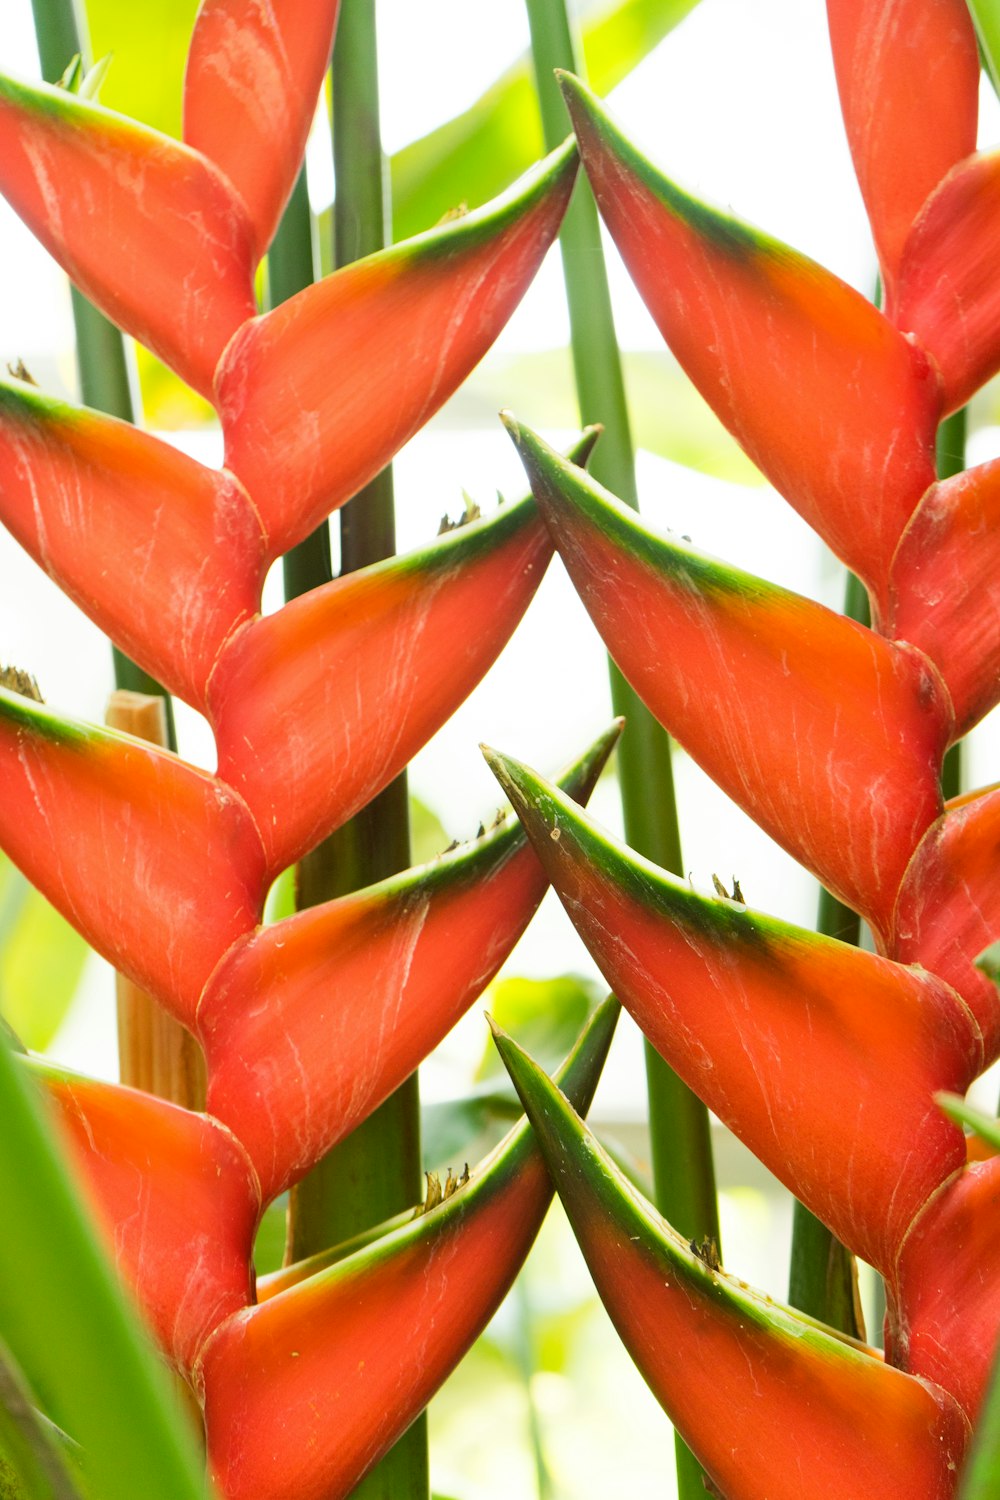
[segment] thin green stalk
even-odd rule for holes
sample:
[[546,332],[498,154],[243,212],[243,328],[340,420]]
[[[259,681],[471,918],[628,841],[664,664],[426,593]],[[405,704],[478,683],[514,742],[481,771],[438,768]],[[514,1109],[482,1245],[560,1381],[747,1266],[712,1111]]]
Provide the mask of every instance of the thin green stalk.
[[[417,1075],[413,1076],[345,1141],[333,1150],[290,1194],[288,1256],[297,1260],[351,1237],[419,1200],[422,1189]],[[344,0],[333,57],[333,138],[337,194],[334,221],[334,261],[338,267],[382,248],[387,241],[386,175],[380,137],[374,0]],[[331,898],[405,868],[410,862],[407,784],[403,774],[298,867],[298,901],[302,906]],[[387,469],[341,510],[341,573],[347,573],[395,553],[395,523],[391,472]],[[429,1480],[426,1422],[421,1417],[354,1492],[365,1500],[428,1500]],[[321,541],[295,564],[311,578],[322,572]]]
[[[268,255],[268,289],[270,306],[277,306],[312,284],[317,275],[319,262],[315,245],[305,166],[299,174]],[[329,522],[325,520],[282,559],[285,599],[289,600],[331,581],[332,575]]]
[[524,1386],[530,1443],[534,1464],[537,1500],[553,1500],[556,1493],[552,1475],[547,1462],[541,1418],[533,1392],[531,1382],[536,1363],[533,1332],[534,1324],[532,1304],[526,1275],[522,1273],[515,1283],[516,1320],[515,1337],[516,1359]]
[[[796,1199],[794,1206],[788,1295],[790,1304],[823,1322],[855,1337],[862,1334],[856,1288],[856,1268],[853,1256],[809,1209]],[[817,928],[823,934],[857,946],[860,936],[860,919],[856,913],[821,886],[818,905]],[[848,571],[845,587],[844,615],[865,624],[870,623],[870,608],[867,593],[856,576]]]
[[[121,332],[75,287],[71,286],[71,299],[76,339],[76,356],[81,398],[86,406],[133,423],[137,404],[134,378]],[[79,54],[86,68],[91,62],[82,14],[74,0],[32,0],[34,22],[43,77],[47,82],[58,83],[73,57]],[[114,684],[119,688],[164,697],[169,747],[176,750],[176,736],[171,696],[146,672],[113,645]]]
[[[586,181],[578,183],[560,235],[579,408],[583,423],[601,421],[605,430],[590,467],[596,478],[633,507],[638,508],[634,458],[621,364],[594,200]],[[718,1211],[707,1110],[647,1042],[645,1048],[653,1175],[657,1207],[687,1238],[719,1240]],[[626,840],[639,852],[677,874],[683,871],[669,738],[611,662],[610,671],[613,708],[628,721],[617,756]],[[581,66],[564,0],[526,0],[546,148],[553,149],[567,134],[567,118],[552,72],[558,68],[581,73]],[[679,1438],[676,1443],[680,1500],[704,1496],[701,1470]]]
[[[937,471],[939,480],[944,480],[964,471],[966,464],[966,449],[968,422],[967,408],[962,408],[945,419],[939,426],[936,449]],[[942,772],[942,794],[945,800],[958,796],[962,789],[963,769],[963,747],[960,741],[949,748],[945,756]]]

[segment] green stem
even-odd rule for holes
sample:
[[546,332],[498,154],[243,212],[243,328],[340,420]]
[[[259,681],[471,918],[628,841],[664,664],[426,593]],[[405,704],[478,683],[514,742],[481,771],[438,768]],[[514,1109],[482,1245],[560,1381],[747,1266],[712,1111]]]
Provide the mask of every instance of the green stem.
[[[135,381],[121,332],[73,285],[71,299],[76,339],[76,355],[81,399],[86,406],[133,423],[137,406]],[[91,63],[82,15],[73,0],[32,0],[34,22],[43,77],[48,82],[58,84],[72,58],[79,53],[85,68]],[[176,736],[171,696],[146,672],[113,645],[115,687],[164,697],[169,747],[176,750]]]
[[[420,1200],[422,1194],[418,1086],[415,1074],[346,1140],[338,1145],[290,1194],[288,1258],[301,1259],[355,1235]],[[333,61],[333,140],[337,190],[334,259],[338,267],[383,248],[389,237],[385,202],[386,173],[380,138],[374,0],[346,0],[341,10]],[[410,862],[407,784],[403,774],[298,867],[298,899],[301,906],[332,898],[405,868]],[[395,553],[395,524],[391,470],[385,470],[343,508],[340,520],[342,574],[371,564]],[[429,1485],[426,1421],[421,1417],[354,1492],[365,1500],[427,1500]],[[323,570],[322,543],[313,538],[303,544],[294,568],[305,577],[319,580]]]
[[[597,479],[634,508],[638,508],[634,455],[623,378],[595,203],[586,181],[579,181],[560,234],[578,400],[582,422],[602,421],[605,432],[589,467]],[[707,1110],[647,1042],[645,1048],[653,1176],[657,1207],[687,1238],[719,1237],[718,1208]],[[669,738],[612,662],[610,672],[613,707],[628,720],[617,757],[626,839],[634,849],[673,872],[681,873],[682,862]],[[567,134],[567,118],[552,72],[557,68],[581,73],[582,69],[564,0],[526,0],[546,149],[553,149]],[[678,1438],[678,1483],[681,1500],[704,1496],[701,1469]]]
[[[314,238],[305,166],[300,171],[268,254],[268,290],[270,307],[277,306],[311,285],[316,277],[319,263]],[[282,559],[285,599],[289,600],[331,581],[332,575],[329,522],[325,520]]]
[[[788,1295],[790,1304],[825,1323],[855,1337],[862,1335],[856,1292],[856,1265],[853,1256],[809,1209],[796,1199],[794,1206]],[[858,914],[821,886],[819,896],[817,926],[820,933],[857,946],[860,936],[860,920]],[[856,576],[848,571],[845,587],[844,615],[865,624],[870,624],[870,609],[867,593]]]
[[[937,471],[939,481],[949,478],[964,471],[966,463],[966,450],[968,419],[967,408],[961,408],[945,419],[939,426],[936,449]],[[960,740],[950,747],[946,753],[942,770],[942,795],[946,801],[962,791],[963,767],[963,748]]]

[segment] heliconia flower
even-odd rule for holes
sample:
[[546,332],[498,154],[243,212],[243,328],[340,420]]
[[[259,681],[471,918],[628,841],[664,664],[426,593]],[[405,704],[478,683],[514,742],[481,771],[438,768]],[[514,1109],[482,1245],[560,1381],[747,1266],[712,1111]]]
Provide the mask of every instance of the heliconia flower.
[[463,700],[498,655],[533,596],[551,554],[551,543],[530,498],[438,538],[425,548],[339,578],[243,628],[221,658],[210,682],[209,709],[219,751],[219,776],[235,788],[253,813],[265,845],[269,870],[273,876],[353,814],[390,781]]
[[708,1250],[689,1246],[640,1198],[543,1072],[502,1033],[496,1040],[519,1093],[605,1306],[638,1368],[721,1494],[744,1500],[832,1500],[950,1500],[969,1434],[968,1421],[946,1390],[885,1365],[878,1353],[758,1294],[716,1267]]
[[949,170],[976,149],[980,64],[974,29],[964,0],[827,0],[828,22],[843,117],[855,169],[879,256],[886,308],[891,314],[895,293],[895,280],[907,235],[925,201]]
[[213,374],[223,349],[238,327],[256,313],[253,291],[254,246],[252,228],[230,182],[202,154],[92,102],[44,84],[27,85],[0,77],[0,191],[78,286],[123,329],[137,337],[202,394],[211,397]]
[[996,1252],[1000,1226],[1000,1156],[992,1155],[986,1160],[971,1163],[931,1198],[902,1247],[896,1296],[890,1296],[886,1323],[887,1355],[901,1368],[946,1386],[974,1422],[986,1390],[995,1357],[1000,1316],[1000,1266]]
[[983,1031],[986,1067],[1000,1055],[1000,999],[995,985],[975,966],[975,960],[1000,932],[1000,789],[992,786],[980,794],[957,799],[929,829],[915,852],[900,889],[894,916],[893,953],[904,962],[918,963],[940,975],[962,995]]
[[1000,551],[1000,461],[995,460],[966,471],[928,489],[904,532],[892,564],[884,634],[910,642],[924,651],[942,674],[954,709],[956,739],[976,724],[1000,699]]
[[257,924],[266,888],[264,858],[259,835],[244,805],[230,787],[163,750],[123,734],[59,718],[42,705],[0,688],[0,768],[5,792],[0,802],[0,843],[26,875],[104,956],[189,1026],[205,982],[225,950]]
[[568,571],[614,659],[651,710],[722,788],[777,840],[884,935],[889,926],[896,892],[915,846],[940,809],[939,766],[950,732],[950,711],[940,678],[923,655],[905,644],[897,645],[811,601],[706,557],[687,545],[655,535],[635,514],[512,418],[507,419],[540,507]]
[[34,1059],[28,1065],[44,1084],[80,1170],[80,1177],[107,1236],[119,1272],[134,1293],[166,1357],[187,1374],[206,1337],[219,1323],[247,1305],[252,1296],[252,1247],[260,1209],[259,1186],[244,1149],[228,1129],[216,1121],[137,1090],[81,1077]]
[[[227,1500],[341,1500],[407,1427],[481,1331],[508,1289],[539,1227],[552,1190],[530,1131],[523,1120],[466,1184],[436,1208],[348,1258],[225,1322],[209,1341],[196,1375],[203,1389],[210,1465]],[[594,1015],[564,1067],[564,1084],[582,1110],[588,1108],[619,1009],[610,998]]]
[[29,553],[111,638],[159,681],[197,708],[205,708],[207,680],[223,645],[236,628],[258,612],[261,586],[269,558],[256,509],[238,482],[226,472],[210,469],[130,424],[49,398],[23,382],[0,382],[0,519]]
[[275,556],[304,538],[322,518],[361,488],[444,402],[485,353],[520,300],[558,229],[574,183],[578,159],[568,143],[533,168],[509,191],[480,210],[340,270],[243,327],[226,352],[217,375],[217,403],[225,435],[227,466],[245,483],[259,509]]
[[[490,751],[486,755],[525,827],[547,875],[608,983],[658,1051],[717,1115],[850,1247],[891,1278],[901,1241],[927,1197],[966,1162],[964,1134],[935,1107],[932,1094],[941,1087],[964,1091],[983,1066],[979,1030],[957,995],[938,978],[723,901],[706,898],[607,836],[564,795],[520,763]],[[891,1072],[894,1089],[887,1095],[884,1079]]]
[[945,412],[957,409],[1000,367],[1000,290],[997,285],[994,250],[1000,223],[1000,151],[996,150],[967,159],[948,174],[924,207],[908,237],[901,261],[895,319],[901,328],[914,334],[932,356],[941,375]]
[[214,163],[234,186],[254,232],[255,258],[260,259],[270,242],[301,163],[330,54],[339,0],[283,0],[279,6],[250,0],[203,0],[194,26],[184,82],[183,139]]
[[640,292],[669,345],[699,390],[764,474],[872,590],[877,604],[897,540],[924,490],[934,479],[934,439],[941,401],[937,377],[923,350],[905,338],[861,295],[806,257],[692,198],[655,170],[619,132],[596,99],[575,79],[565,77],[564,89],[585,165],[602,214]]
[[[311,1167],[334,1143],[355,1128],[431,1051],[493,976],[528,923],[548,883],[516,820],[429,864],[264,928],[233,947],[213,976],[196,1017],[209,1068],[208,1110],[237,1132],[256,1166],[265,1202]],[[559,778],[571,795],[586,800],[618,736],[618,724]]]

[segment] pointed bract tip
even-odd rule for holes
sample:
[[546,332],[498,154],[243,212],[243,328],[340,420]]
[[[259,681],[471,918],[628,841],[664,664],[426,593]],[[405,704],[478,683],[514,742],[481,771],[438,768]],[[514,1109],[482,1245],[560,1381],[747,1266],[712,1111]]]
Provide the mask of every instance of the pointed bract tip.
[[567,101],[572,97],[587,100],[596,100],[596,96],[576,74],[564,69],[555,69],[555,76]]
[[530,778],[531,772],[525,764],[484,745],[480,747],[488,764],[517,811],[519,805],[524,805],[524,800],[521,794],[521,779],[526,776]]

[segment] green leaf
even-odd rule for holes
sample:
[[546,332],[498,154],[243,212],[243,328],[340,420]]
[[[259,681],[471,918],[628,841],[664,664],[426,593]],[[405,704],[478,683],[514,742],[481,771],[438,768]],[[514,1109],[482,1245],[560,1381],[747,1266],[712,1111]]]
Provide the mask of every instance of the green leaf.
[[1000,1490],[1000,1355],[996,1360],[987,1394],[978,1418],[970,1454],[962,1476],[957,1500],[994,1500]]
[[257,1276],[266,1275],[280,1268],[283,1263],[285,1246],[288,1193],[283,1193],[268,1206],[263,1215],[256,1235],[253,1257]]
[[[427,228],[462,205],[477,206],[500,191],[543,154],[544,148],[529,56],[525,55],[503,74],[470,109],[393,155],[391,165],[394,237],[400,240]],[[697,0],[616,0],[583,25],[583,47],[589,75],[597,92],[604,94],[613,89],[694,6]]]
[[30,1396],[4,1349],[0,1345],[0,1500],[80,1500],[82,1492],[71,1475],[70,1462],[79,1460],[79,1451],[71,1453],[67,1438],[35,1409]]
[[207,1491],[192,1441],[175,1419],[167,1380],[122,1296],[114,1274],[98,1242],[62,1158],[51,1140],[40,1098],[5,1045],[0,1048],[0,1113],[4,1121],[4,1150],[0,1157],[0,1213],[8,1230],[0,1239],[0,1335],[40,1403],[56,1422],[79,1442],[86,1455],[88,1496],[100,1500],[205,1500]]
[[[578,975],[564,975],[542,980],[515,977],[499,980],[487,990],[486,1005],[494,1019],[503,1029],[515,1032],[524,1047],[550,1067],[566,1055],[589,1014],[603,998],[605,990],[597,984]],[[506,1078],[506,1070],[492,1041],[488,1041],[476,1073],[478,1080]]]
[[411,863],[415,865],[432,862],[450,843],[448,834],[436,812],[411,793],[409,797],[409,811]]
[[996,0],[968,0],[968,4],[979,42],[984,64],[995,90],[1000,94],[1000,3]]
[[460,1098],[424,1106],[421,1112],[421,1139],[423,1160],[426,1170],[441,1173],[450,1169],[460,1172],[465,1163],[479,1160],[496,1146],[513,1121],[519,1117],[521,1110],[513,1089],[489,1085]]
[[46,1050],[63,1021],[75,995],[89,949],[84,940],[30,884],[9,860],[0,854],[0,1013],[30,1050]]
[[199,0],[145,0],[139,7],[124,0],[86,0],[85,7],[93,57],[111,54],[115,63],[101,89],[101,102],[109,108],[119,111],[175,137],[180,137],[182,88],[186,57]]

